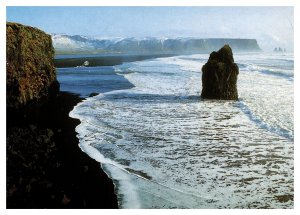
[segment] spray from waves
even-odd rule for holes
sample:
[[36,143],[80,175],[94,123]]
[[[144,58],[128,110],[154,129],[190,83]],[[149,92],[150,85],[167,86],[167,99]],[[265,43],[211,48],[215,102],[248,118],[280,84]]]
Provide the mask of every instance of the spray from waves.
[[280,77],[285,78],[291,81],[293,81],[294,73],[294,57],[292,53],[279,54],[269,53],[257,53],[254,57],[250,55],[245,55],[241,54],[236,56],[236,61],[241,70],[248,71],[254,73],[259,73],[267,75],[271,75]]
[[[126,208],[141,208],[139,200],[136,194],[135,188],[130,179],[128,173],[132,174],[128,171],[120,164],[108,158],[103,156],[92,144],[92,139],[88,140],[86,138],[83,142],[84,137],[80,134],[85,134],[89,132],[85,130],[86,128],[85,123],[90,123],[84,120],[81,116],[76,113],[76,111],[71,111],[69,115],[70,117],[80,119],[82,120],[82,123],[76,127],[77,136],[79,140],[79,146],[83,152],[89,155],[93,159],[100,163],[105,172],[108,172],[109,169],[110,175],[114,182],[115,189],[122,189],[122,187],[126,187],[127,191],[129,195],[127,197],[125,201],[118,197],[118,204]],[[81,105],[85,102],[83,102],[77,105]],[[92,98],[87,98],[88,101]],[[106,167],[110,165],[110,168]]]
[[294,75],[293,70],[290,70],[286,68],[275,68],[277,69],[266,67],[268,66],[259,66],[252,64],[248,65],[247,65],[245,69],[251,72],[255,72],[264,73],[262,74],[277,76],[285,78],[291,81],[293,81]]
[[284,74],[282,75],[277,72],[274,76],[274,72],[265,72],[258,70],[259,66],[252,66],[252,62],[251,64],[240,70],[238,85],[239,83],[239,93],[240,101],[238,105],[241,110],[248,116],[250,120],[256,123],[259,127],[289,139],[293,142],[294,134],[294,130],[293,115],[294,111],[293,106],[294,102],[293,81],[293,65],[287,65],[288,70],[287,71],[279,69],[274,64],[271,69],[281,71],[279,72]]
[[274,127],[262,120],[259,116],[255,115],[242,99],[240,99],[240,101],[236,106],[240,108],[248,117],[249,115],[249,119],[254,122],[261,128],[269,131],[273,133],[277,134],[281,136],[290,139],[292,142],[294,139],[294,134],[293,130],[291,130],[276,126]]

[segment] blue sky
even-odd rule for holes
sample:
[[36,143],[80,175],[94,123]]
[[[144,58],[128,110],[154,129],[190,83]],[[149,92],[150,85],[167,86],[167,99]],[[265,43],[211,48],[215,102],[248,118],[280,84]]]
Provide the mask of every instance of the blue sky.
[[185,37],[212,38],[226,37],[235,38],[256,38],[263,49],[270,50],[277,46],[281,46],[291,50],[293,49],[293,7],[7,7],[7,21],[17,22],[28,25],[37,27],[49,33],[64,33],[72,35],[79,34],[79,35],[111,37],[143,37],[147,36],[164,37],[176,37],[180,36]]

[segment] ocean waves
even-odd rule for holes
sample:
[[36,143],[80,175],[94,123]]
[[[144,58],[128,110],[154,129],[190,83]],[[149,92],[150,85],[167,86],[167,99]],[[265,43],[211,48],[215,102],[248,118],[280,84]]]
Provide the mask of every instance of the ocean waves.
[[[76,128],[81,148],[92,157],[102,163],[102,167],[115,182],[120,208],[293,208],[293,149],[293,81],[279,76],[248,70],[250,64],[257,65],[272,59],[272,65],[276,70],[275,56],[248,54],[236,54],[235,61],[242,65],[238,79],[239,101],[201,100],[201,68],[209,55],[197,55],[155,59],[124,64],[114,67],[118,74],[123,76],[135,87],[107,92],[87,99],[75,107],[70,116],[81,120],[81,124]],[[288,68],[291,62],[286,61]]]

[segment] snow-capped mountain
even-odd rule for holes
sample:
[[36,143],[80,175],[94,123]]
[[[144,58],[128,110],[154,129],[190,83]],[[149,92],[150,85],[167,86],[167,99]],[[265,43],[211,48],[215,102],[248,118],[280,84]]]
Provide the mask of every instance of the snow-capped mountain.
[[52,37],[53,45],[57,53],[103,53],[107,54],[111,53],[134,54],[142,54],[165,53],[174,54],[197,53],[202,53],[209,52],[213,50],[217,50],[225,44],[229,44],[234,51],[259,51],[260,49],[255,39],[241,39],[219,38],[204,39],[194,38],[157,38],[153,37],[139,38],[111,38],[95,37],[95,38],[77,35],[72,36],[63,34],[53,34]]

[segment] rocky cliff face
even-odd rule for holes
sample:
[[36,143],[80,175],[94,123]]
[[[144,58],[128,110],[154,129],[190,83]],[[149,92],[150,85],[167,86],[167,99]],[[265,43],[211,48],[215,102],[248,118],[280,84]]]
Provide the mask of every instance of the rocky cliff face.
[[7,97],[6,102],[8,108],[20,108],[30,103],[38,102],[42,99],[58,92],[59,85],[56,79],[56,74],[53,62],[54,52],[52,44],[51,36],[36,28],[8,22],[6,25],[6,68],[6,77]]
[[239,73],[239,68],[234,62],[232,51],[229,45],[225,45],[225,46],[221,48],[218,52],[212,52],[207,63],[202,67],[202,90],[201,97],[205,99],[211,99],[232,100],[238,100],[237,81],[237,77]]
[[99,167],[99,163],[93,160],[78,147],[78,140],[76,136],[75,128],[80,122],[69,117],[69,113],[72,109],[81,99],[75,95],[60,92],[57,96],[58,84],[53,63],[53,56],[54,52],[50,36],[35,28],[13,23],[7,23],[7,82],[6,143],[6,208],[13,209],[38,208],[117,208],[117,198],[114,193],[113,183]]

